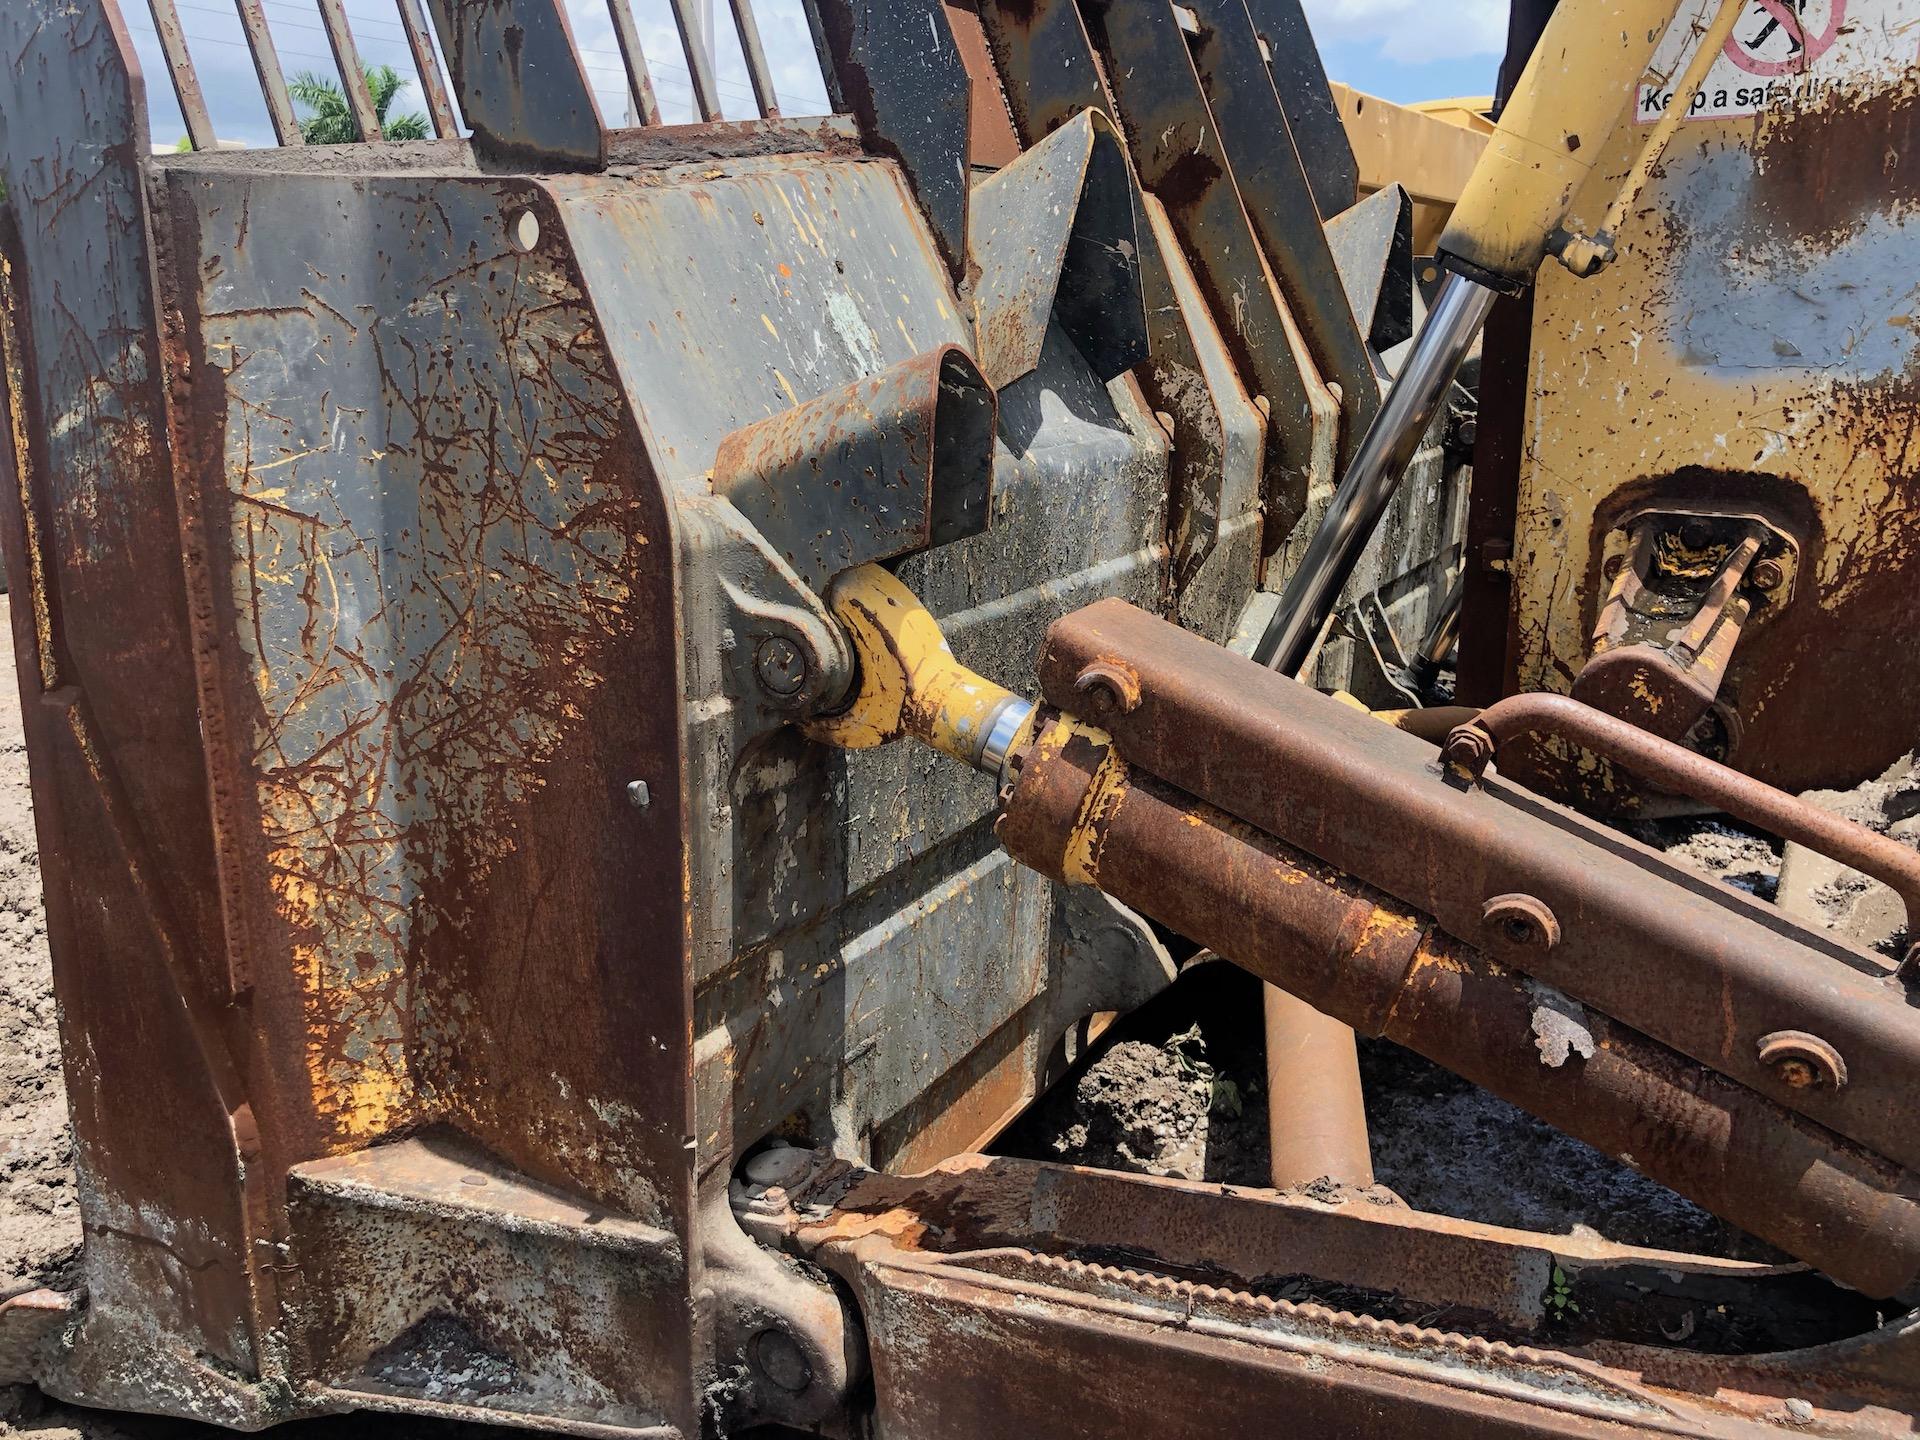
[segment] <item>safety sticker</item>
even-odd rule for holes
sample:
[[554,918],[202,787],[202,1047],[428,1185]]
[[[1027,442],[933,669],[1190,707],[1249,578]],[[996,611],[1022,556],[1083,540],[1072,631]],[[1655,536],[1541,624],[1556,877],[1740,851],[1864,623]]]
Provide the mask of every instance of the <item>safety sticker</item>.
[[[1833,92],[1892,78],[1920,60],[1920,0],[1749,0],[1697,93],[1682,98],[1688,119],[1726,119],[1815,104]],[[1658,122],[1676,101],[1675,91],[1719,9],[1720,0],[1686,0],[1658,48],[1647,80],[1638,89],[1635,119],[1644,125]]]

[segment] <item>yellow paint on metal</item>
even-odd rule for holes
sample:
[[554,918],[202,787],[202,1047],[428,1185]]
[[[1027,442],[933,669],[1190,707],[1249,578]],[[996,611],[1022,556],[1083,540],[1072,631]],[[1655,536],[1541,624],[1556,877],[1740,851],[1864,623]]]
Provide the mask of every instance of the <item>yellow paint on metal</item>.
[[966,763],[974,763],[988,728],[1013,693],[963,666],[954,658],[937,621],[906,586],[879,566],[863,566],[836,579],[828,595],[829,606],[850,636],[860,673],[852,703],[840,713],[811,722],[806,731],[812,738],[848,749],[874,748],[909,734]]
[[1397,182],[1407,190],[1415,205],[1415,253],[1429,254],[1487,146],[1487,135],[1460,123],[1452,113],[1427,113],[1420,107],[1400,105],[1336,83],[1331,87],[1335,104],[1354,152],[1363,197]]
[[28,427],[24,410],[26,390],[19,338],[16,332],[17,295],[11,264],[0,256],[0,352],[0,366],[4,366],[10,438],[14,454],[14,471],[23,519],[29,573],[24,587],[32,604],[37,660],[42,690],[52,690],[61,683],[53,640],[45,561],[37,509],[31,497],[34,484],[32,453],[28,441]]
[[[1733,763],[1788,789],[1852,785],[1896,758],[1804,744],[1817,715],[1861,707],[1899,680],[1862,662],[1853,636],[1870,620],[1865,603],[1920,551],[1920,513],[1911,501],[1920,467],[1920,394],[1907,371],[1799,353],[1826,308],[1770,276],[1840,264],[1839,244],[1776,197],[1778,159],[1839,137],[1865,147],[1836,125],[1858,116],[1863,138],[1877,113],[1898,113],[1920,87],[1911,76],[1841,85],[1824,105],[1772,107],[1759,114],[1696,119],[1680,127],[1617,233],[1618,261],[1590,280],[1548,266],[1538,277],[1511,576],[1512,690],[1567,691],[1591,654],[1594,617],[1608,590],[1602,568],[1623,494],[1713,498],[1699,487],[1717,483],[1737,510],[1767,497],[1801,497],[1811,521],[1794,586],[1793,612],[1812,605],[1833,618],[1824,640],[1788,642],[1773,629],[1748,635],[1726,665],[1746,735]],[[1642,153],[1650,126],[1622,126],[1605,148],[1567,223],[1599,225]],[[1871,152],[1875,176],[1895,159],[1876,150],[1843,149],[1808,159],[1805,174],[1844,173]],[[1886,274],[1857,276],[1892,288],[1898,240],[1857,254],[1886,257]],[[1731,353],[1737,326],[1710,327],[1717,315],[1746,320],[1754,343]],[[1876,336],[1861,326],[1846,337],[1867,354]],[[1773,304],[1740,286],[1777,285]],[[1715,13],[1707,0],[1695,0],[1701,26]],[[1885,223],[1906,227],[1891,199]]]
[[1068,836],[1062,859],[1062,873],[1069,884],[1097,886],[1100,854],[1109,821],[1130,792],[1130,770],[1104,731],[1064,716],[1046,732],[1045,739],[1061,747],[1078,736],[1106,753],[1094,772]]
[[1565,0],[1554,13],[1439,243],[1439,249],[1519,285],[1530,280],[1624,114],[1674,14],[1676,0]]

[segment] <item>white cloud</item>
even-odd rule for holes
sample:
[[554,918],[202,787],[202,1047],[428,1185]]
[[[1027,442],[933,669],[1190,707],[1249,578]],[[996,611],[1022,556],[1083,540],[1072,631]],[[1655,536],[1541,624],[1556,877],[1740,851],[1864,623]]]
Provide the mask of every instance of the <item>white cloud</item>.
[[1504,53],[1509,8],[1505,0],[1456,0],[1451,4],[1436,4],[1431,0],[1303,0],[1315,37],[1322,43],[1337,41],[1375,43],[1384,59],[1402,63],[1416,63]]

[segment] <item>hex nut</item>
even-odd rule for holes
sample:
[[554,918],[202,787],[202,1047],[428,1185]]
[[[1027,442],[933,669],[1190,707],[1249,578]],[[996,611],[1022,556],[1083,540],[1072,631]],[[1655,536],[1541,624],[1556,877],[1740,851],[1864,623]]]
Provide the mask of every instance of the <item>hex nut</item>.
[[1495,897],[1486,902],[1483,911],[1483,921],[1508,943],[1532,949],[1549,950],[1559,942],[1561,931],[1557,918],[1546,904],[1532,896],[1515,893]]
[[1770,592],[1776,590],[1784,583],[1786,576],[1785,569],[1777,559],[1767,558],[1759,561],[1754,567],[1752,573],[1752,583],[1759,591]]
[[1843,1057],[1828,1041],[1807,1032],[1790,1030],[1773,1032],[1761,1037],[1757,1044],[1757,1059],[1780,1082],[1794,1089],[1828,1088],[1838,1091],[1848,1083],[1848,1072]]
[[1457,727],[1449,733],[1444,746],[1444,757],[1449,764],[1459,767],[1477,777],[1495,757],[1496,746],[1492,737],[1476,723],[1471,722]]

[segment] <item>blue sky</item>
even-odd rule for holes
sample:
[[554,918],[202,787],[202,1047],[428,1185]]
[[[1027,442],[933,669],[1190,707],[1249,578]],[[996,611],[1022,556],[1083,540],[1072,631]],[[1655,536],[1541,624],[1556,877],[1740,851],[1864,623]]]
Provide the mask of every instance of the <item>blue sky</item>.
[[[1395,101],[1490,92],[1504,36],[1506,0],[1456,0],[1442,8],[1431,0],[1304,0],[1332,78]],[[260,145],[272,142],[232,0],[176,0],[217,129],[224,138]],[[766,48],[789,114],[817,113],[825,108],[799,0],[754,0]],[[619,58],[603,0],[566,0],[586,65],[608,122],[624,124],[626,103]],[[690,89],[666,0],[632,0],[662,107],[669,121],[690,119]],[[330,71],[331,62],[314,0],[264,0],[285,71]],[[119,0],[147,76],[154,140],[169,145],[184,133],[143,0]],[[357,43],[367,63],[392,64],[403,76],[414,74],[391,0],[344,0]],[[730,118],[751,113],[745,71],[727,25],[725,0],[720,0],[719,79]],[[417,86],[396,102],[399,110],[418,108]]]

